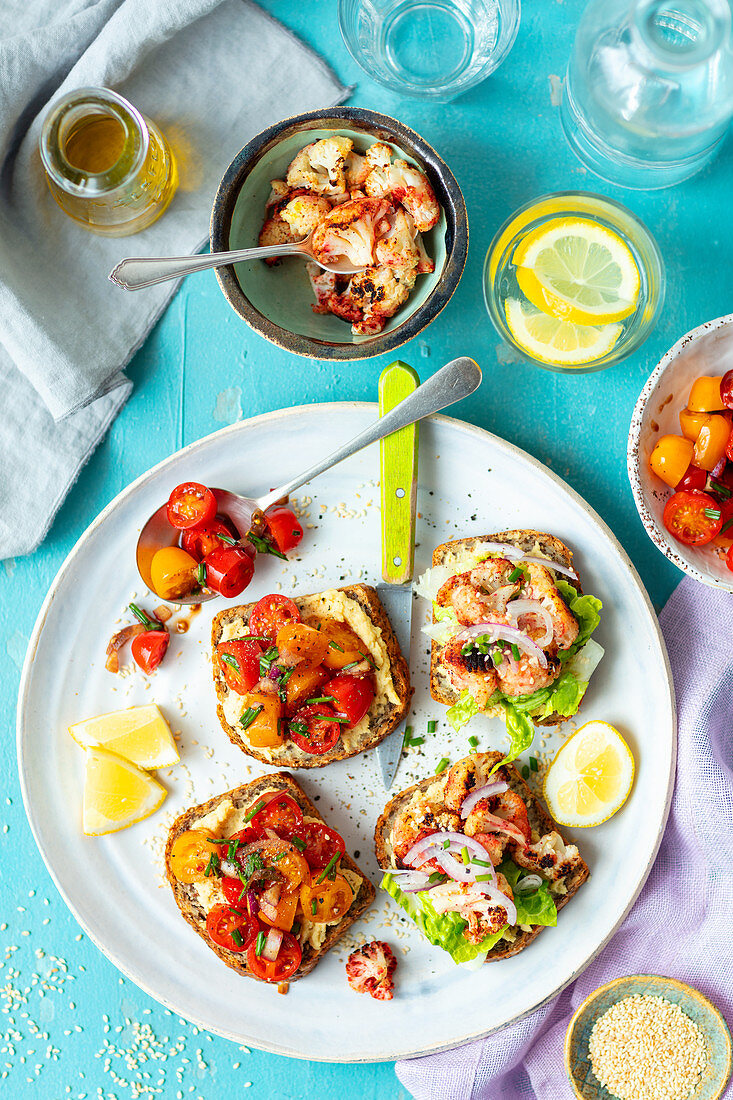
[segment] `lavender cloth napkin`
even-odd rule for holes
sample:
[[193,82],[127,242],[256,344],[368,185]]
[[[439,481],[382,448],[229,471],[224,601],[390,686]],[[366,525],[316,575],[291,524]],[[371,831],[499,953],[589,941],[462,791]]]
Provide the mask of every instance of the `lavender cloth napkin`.
[[733,816],[733,627],[730,595],[686,579],[678,586],[659,617],[668,648],[677,695],[679,723],[677,776],[670,816],[659,853],[643,892],[612,941],[574,984],[563,991],[557,999],[525,1019],[475,1043],[435,1055],[397,1063],[397,1076],[417,1100],[515,1100],[533,1097],[539,1100],[558,1100],[571,1094],[562,1063],[565,1031],[575,1009],[595,988],[617,977],[633,973],[662,973],[690,983],[710,998],[733,1025],[733,954],[730,948],[730,921],[733,910],[733,874],[730,857]]

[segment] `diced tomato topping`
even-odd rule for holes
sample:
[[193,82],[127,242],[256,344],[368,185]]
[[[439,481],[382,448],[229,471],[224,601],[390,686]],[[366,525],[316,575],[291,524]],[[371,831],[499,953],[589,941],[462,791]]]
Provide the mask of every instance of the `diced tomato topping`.
[[277,958],[272,962],[257,954],[258,943],[256,939],[250,943],[247,953],[247,965],[253,976],[261,980],[272,983],[284,981],[293,975],[298,968],[302,958],[302,953],[299,943],[291,933],[284,932]]
[[389,1000],[393,998],[394,988],[393,976],[397,963],[390,946],[383,941],[374,940],[352,952],[346,963],[347,982],[358,993],[368,992],[375,1000]]
[[302,853],[312,870],[323,870],[335,855],[343,854],[345,850],[345,842],[337,831],[324,823],[309,821],[302,824],[299,834],[300,839],[306,843]]
[[271,537],[277,547],[282,553],[286,553],[299,544],[303,537],[303,529],[295,514],[290,508],[275,505],[268,509],[265,514],[267,526]]
[[710,542],[718,533],[722,525],[722,517],[719,503],[709,494],[699,491],[678,491],[673,494],[666,503],[663,514],[663,521],[668,531],[681,542],[687,545],[702,545]]
[[217,503],[214,494],[205,486],[199,483],[181,483],[171,492],[166,509],[168,521],[173,527],[183,530],[210,523],[216,517]]
[[249,624],[250,634],[257,636],[266,637],[274,641],[280,628],[288,622],[298,623],[302,620],[297,606],[293,600],[280,594],[269,594],[259,600],[250,615]]
[[240,695],[246,695],[254,686],[260,678],[260,658],[262,654],[262,647],[260,643],[252,639],[244,638],[218,643],[216,648],[219,665],[227,684],[231,690]]
[[289,736],[298,747],[310,754],[322,754],[333,748],[339,739],[342,723],[330,704],[316,704],[301,708],[288,722]]
[[227,598],[238,596],[249,584],[254,574],[254,558],[245,550],[239,547],[221,545],[212,551],[204,558],[205,576],[205,584]]
[[227,522],[217,518],[212,523],[188,529],[184,532],[181,541],[182,548],[200,562],[212,552],[223,546],[232,545],[239,540]]
[[367,712],[375,696],[374,680],[370,674],[355,676],[345,673],[341,673],[330,680],[323,686],[323,696],[331,696],[334,700],[334,707],[337,713],[347,717],[350,726],[355,726]]
[[[299,836],[303,825],[303,813],[297,802],[287,792],[279,792],[269,797],[264,807],[252,817],[250,823],[254,831],[260,836],[265,836],[268,828],[274,830],[281,839],[290,840],[294,836]],[[263,796],[262,802],[268,796]]]
[[209,937],[219,946],[236,953],[245,951],[254,940],[259,930],[259,923],[243,911],[229,905],[220,904],[213,907],[206,916],[206,927]]
[[707,480],[707,472],[691,463],[677,485],[678,490],[704,490]]
[[146,674],[152,673],[161,662],[167,650],[170,640],[167,630],[147,631],[134,637],[131,643],[131,651],[133,659]]

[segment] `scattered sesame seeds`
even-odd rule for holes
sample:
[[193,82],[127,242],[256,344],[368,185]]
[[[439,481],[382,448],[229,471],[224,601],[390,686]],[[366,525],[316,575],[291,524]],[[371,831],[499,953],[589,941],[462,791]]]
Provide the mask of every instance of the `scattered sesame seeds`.
[[659,996],[635,994],[624,998],[612,1006],[596,1020],[591,1032],[589,1043],[589,1057],[595,1077],[620,1100],[683,1100],[691,1094],[708,1062],[707,1044],[704,1036],[697,1025],[680,1007]]

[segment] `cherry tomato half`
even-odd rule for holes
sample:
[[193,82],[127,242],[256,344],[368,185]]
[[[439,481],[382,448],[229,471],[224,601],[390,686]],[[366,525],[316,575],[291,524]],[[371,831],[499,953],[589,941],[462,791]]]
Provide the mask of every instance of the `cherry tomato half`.
[[317,697],[322,695],[322,686],[329,677],[330,673],[324,666],[320,665],[314,667],[303,664],[294,667],[286,685],[286,713],[291,717],[310,697]]
[[165,600],[173,601],[180,597],[190,594],[199,585],[195,574],[197,563],[195,559],[178,546],[166,546],[157,550],[152,559],[150,568],[151,574],[151,585],[156,594]]
[[277,594],[270,594],[260,599],[252,611],[249,621],[249,629],[253,635],[266,637],[273,640],[282,626],[289,622],[301,622],[301,617],[298,608],[293,600],[283,595]]
[[221,886],[225,897],[228,904],[237,908],[246,909],[246,887],[241,879],[228,876],[222,875],[220,881]]
[[302,708],[289,720],[288,727],[289,736],[298,747],[310,754],[322,754],[332,749],[339,739],[342,723],[330,704],[316,704]]
[[245,951],[256,938],[260,929],[259,923],[245,912],[229,905],[220,904],[213,907],[207,915],[206,920],[207,933],[214,943],[225,949],[236,953]]
[[167,650],[170,640],[170,636],[166,629],[157,631],[147,631],[136,636],[132,639],[131,646],[132,657],[145,674],[151,674],[161,662]]
[[252,557],[244,550],[238,547],[221,546],[207,555],[204,560],[206,572],[205,584],[227,598],[232,598],[238,595],[248,586],[254,574],[254,565]]
[[677,488],[680,490],[704,490],[707,480],[707,471],[691,463],[679,482]]
[[722,525],[722,518],[719,503],[709,494],[698,491],[681,491],[673,494],[666,503],[663,514],[663,522],[668,531],[679,541],[687,545],[702,545],[711,541],[718,533]]
[[334,705],[336,712],[347,717],[350,726],[354,726],[367,713],[375,695],[374,683],[370,674],[355,676],[343,673],[334,677],[323,686],[323,696],[330,696],[335,700]]
[[262,652],[261,644],[255,640],[246,638],[232,640],[220,643],[216,647],[218,662],[228,687],[237,694],[244,695],[250,692],[260,678],[260,659]]
[[726,372],[722,377],[720,383],[720,395],[723,405],[729,409],[733,409],[733,369]]
[[250,944],[247,954],[247,965],[254,977],[270,983],[285,981],[295,973],[301,963],[302,953],[299,943],[292,934],[285,931],[276,960],[272,962],[257,954],[257,938]]
[[303,528],[292,510],[286,507],[275,505],[265,511],[266,521],[270,536],[279,550],[285,553],[297,546],[303,537]]
[[353,894],[348,882],[342,875],[336,874],[333,880],[327,878],[319,884],[315,883],[318,876],[314,876],[309,884],[303,884],[300,889],[300,900],[302,909],[307,919],[317,923],[325,923],[342,918],[350,907],[353,900]]
[[209,524],[215,517],[217,510],[217,503],[214,494],[205,486],[199,483],[181,483],[172,491],[167,504],[167,515],[168,521],[173,527],[183,530],[199,525]]
[[319,631],[301,622],[285,622],[277,632],[275,643],[281,657],[286,657],[286,664],[298,664],[303,663],[312,667],[318,666],[324,661],[329,649],[329,640]]
[[303,823],[300,833],[300,838],[306,845],[302,853],[311,870],[321,871],[331,860],[335,855],[343,854],[345,850],[345,842],[337,831],[324,823],[309,821]]
[[273,829],[281,839],[290,840],[293,835],[299,836],[303,823],[303,813],[297,802],[285,792],[280,792],[271,796],[264,807],[252,817],[250,824],[260,837],[265,836],[267,828]]
[[223,546],[231,545],[239,539],[226,522],[217,518],[211,523],[187,529],[183,534],[181,544],[184,550],[200,562],[210,553]]
[[728,550],[726,556],[726,564],[728,569],[733,573],[733,543]]

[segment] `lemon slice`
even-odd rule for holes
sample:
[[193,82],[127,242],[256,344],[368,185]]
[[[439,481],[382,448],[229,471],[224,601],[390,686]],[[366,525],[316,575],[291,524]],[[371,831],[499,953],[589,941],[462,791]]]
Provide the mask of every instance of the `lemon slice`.
[[117,831],[145,818],[155,811],[165,799],[167,792],[157,780],[128,760],[103,748],[92,748],[87,751],[83,807],[83,831],[86,835],[97,836]]
[[611,324],[602,326],[582,325],[560,320],[510,297],[505,304],[505,311],[508,327],[519,346],[539,362],[567,366],[580,366],[603,357],[613,348],[621,333],[621,325]]
[[629,247],[618,234],[591,219],[579,218],[554,218],[544,223],[525,237],[515,250],[511,260],[517,268],[517,278],[520,288],[533,305],[557,318],[585,325],[606,324],[618,321],[630,315],[637,306],[640,287],[639,269]]
[[561,825],[584,827],[597,825],[609,819],[626,801],[632,786],[635,768],[632,753],[620,733],[610,724],[600,721],[591,721],[574,733],[558,751],[547,772],[544,783],[544,795],[552,817]]
[[82,748],[103,747],[120,755],[147,770],[169,766],[179,762],[180,757],[169,727],[157,706],[153,704],[103,714],[68,726],[70,735]]

